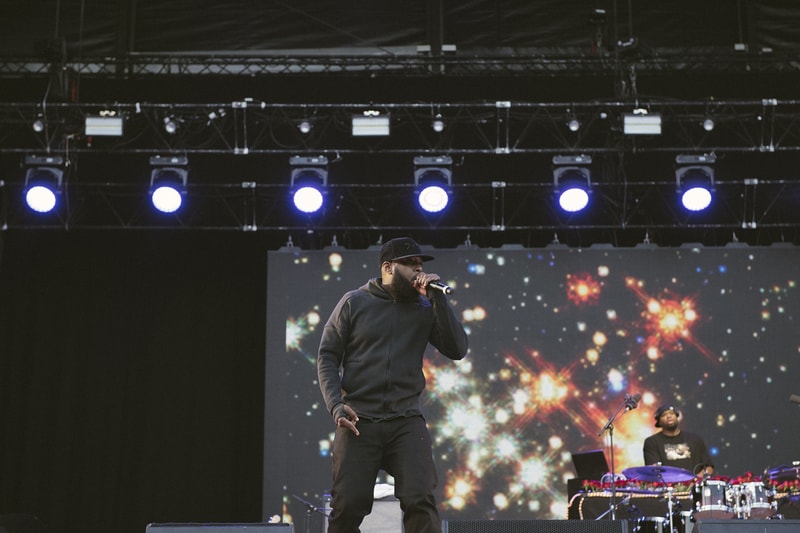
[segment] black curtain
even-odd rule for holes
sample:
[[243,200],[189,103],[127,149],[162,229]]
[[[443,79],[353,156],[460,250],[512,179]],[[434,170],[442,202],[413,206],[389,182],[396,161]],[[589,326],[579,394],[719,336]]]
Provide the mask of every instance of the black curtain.
[[97,532],[142,533],[148,522],[256,522],[260,520],[262,460],[267,250],[256,234],[193,232],[89,232],[10,231],[0,235],[0,466],[0,524],[3,516],[34,516],[51,532]]
[[[74,0],[0,0],[0,8],[6,16],[0,18],[0,56],[58,59],[65,50],[69,58],[112,57],[125,51],[148,54],[152,52],[271,51],[305,54],[310,50],[333,50],[345,55],[354,51],[391,54],[427,43],[426,27],[430,16],[428,3],[419,0],[401,3],[379,0],[367,3],[350,0],[335,3],[319,0],[272,1],[234,0],[184,0],[93,2]],[[793,0],[675,0],[653,4],[605,0],[468,0],[444,4],[441,14],[443,43],[456,45],[459,53],[495,55],[532,48],[591,53],[598,26],[589,20],[595,7],[607,11],[604,45],[611,49],[617,41],[637,37],[645,49],[707,47],[732,51],[734,43],[748,44],[752,53],[768,46],[778,53],[797,49],[800,8]]]

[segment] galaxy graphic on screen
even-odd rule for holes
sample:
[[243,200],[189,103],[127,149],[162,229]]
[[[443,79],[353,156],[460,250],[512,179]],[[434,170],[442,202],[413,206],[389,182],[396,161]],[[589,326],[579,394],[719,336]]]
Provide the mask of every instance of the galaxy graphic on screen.
[[[432,434],[439,479],[437,495],[443,519],[566,518],[568,503],[566,480],[575,477],[570,452],[603,448],[617,471],[643,465],[642,442],[655,431],[654,412],[661,403],[672,402],[681,407],[681,427],[703,436],[719,473],[733,477],[800,460],[800,410],[788,397],[800,392],[800,337],[798,333],[800,252],[792,246],[707,248],[689,245],[681,248],[525,248],[431,250],[436,259],[424,265],[456,290],[448,299],[468,331],[470,350],[464,361],[452,362],[429,348],[424,369],[428,385],[423,408]],[[265,419],[264,516],[280,514],[298,524],[308,519],[306,501],[318,506],[330,486],[333,421],[324,407],[316,378],[315,359],[322,327],[341,295],[379,274],[376,250],[335,250],[313,251],[292,250],[269,253]],[[608,432],[603,426],[631,394],[642,395],[635,409],[621,411]]]

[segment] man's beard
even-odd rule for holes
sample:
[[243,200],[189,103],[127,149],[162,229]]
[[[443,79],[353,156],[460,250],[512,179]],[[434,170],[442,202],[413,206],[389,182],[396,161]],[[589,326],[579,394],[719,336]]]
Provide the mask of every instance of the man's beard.
[[664,429],[672,431],[676,430],[678,427],[678,423],[676,420],[675,422],[667,423],[662,424],[662,429]]
[[420,294],[411,282],[402,275],[395,274],[388,288],[389,290],[397,300],[408,301],[416,300]]

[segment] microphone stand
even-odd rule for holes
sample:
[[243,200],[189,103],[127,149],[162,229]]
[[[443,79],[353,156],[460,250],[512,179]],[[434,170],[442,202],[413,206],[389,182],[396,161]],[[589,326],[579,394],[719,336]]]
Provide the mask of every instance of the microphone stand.
[[305,527],[304,529],[305,533],[311,533],[311,519],[312,513],[316,512],[321,514],[327,517],[326,513],[324,508],[320,508],[309,502],[293,494],[292,497],[302,503],[306,508],[305,523]]
[[[616,478],[614,454],[613,431],[613,423],[621,412],[629,410],[631,403],[631,396],[626,394],[623,402],[616,411],[605,424],[598,435],[601,436],[607,431],[609,432],[610,445],[611,471],[611,498],[609,511],[611,515],[611,520],[615,520],[616,516]],[[606,515],[604,513],[601,517]]]

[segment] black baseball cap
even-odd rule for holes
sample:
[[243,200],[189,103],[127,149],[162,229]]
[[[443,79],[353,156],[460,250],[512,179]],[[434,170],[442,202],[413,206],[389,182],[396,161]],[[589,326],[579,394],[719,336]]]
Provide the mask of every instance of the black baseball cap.
[[655,427],[661,427],[660,422],[660,418],[665,412],[670,411],[674,411],[677,417],[680,418],[680,412],[677,407],[672,404],[665,404],[660,406],[657,410],[655,414]]
[[380,263],[395,261],[409,258],[418,257],[423,261],[429,261],[435,259],[432,256],[423,254],[420,247],[413,239],[403,237],[390,240],[383,244],[380,254]]

